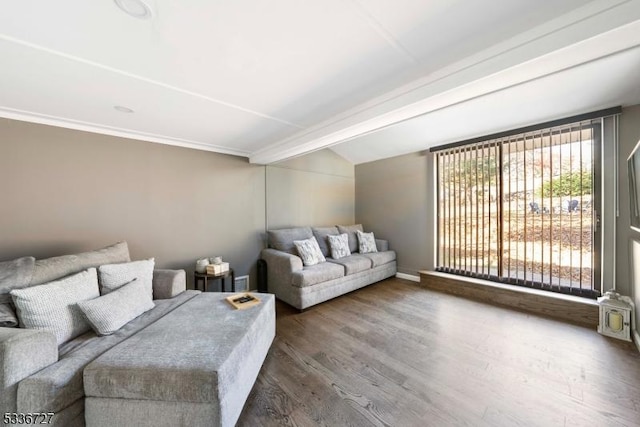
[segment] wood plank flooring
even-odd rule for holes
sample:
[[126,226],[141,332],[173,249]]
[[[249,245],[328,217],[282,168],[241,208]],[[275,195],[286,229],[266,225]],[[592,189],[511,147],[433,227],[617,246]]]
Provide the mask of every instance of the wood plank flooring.
[[277,307],[277,336],[238,422],[238,426],[631,426],[640,426],[640,355],[633,344],[603,337],[590,329],[425,289],[402,279],[389,279],[298,313],[281,302]]

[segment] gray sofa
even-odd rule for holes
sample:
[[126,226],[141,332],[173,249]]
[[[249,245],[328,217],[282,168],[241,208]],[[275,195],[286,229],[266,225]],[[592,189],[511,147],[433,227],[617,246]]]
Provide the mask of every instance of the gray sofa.
[[[184,270],[154,270],[153,275],[153,308],[127,323],[111,335],[99,336],[92,330],[59,345],[52,331],[0,326],[0,413],[54,413],[50,424],[62,426],[233,426],[237,421],[275,335],[275,308],[273,295],[257,294],[262,304],[243,310],[235,310],[224,300],[229,294],[186,290]],[[99,251],[35,261],[33,271],[24,273],[29,263],[0,263],[0,310],[0,314],[8,313],[7,288],[26,288],[104,264],[128,262],[130,256],[125,242]]]
[[[390,249],[387,240],[377,239],[375,241],[378,252],[362,254],[358,253],[358,243],[355,230],[364,231],[361,224],[350,226],[311,227],[301,227],[267,231],[268,247],[261,252],[261,258],[267,263],[267,281],[269,292],[275,294],[277,298],[296,308],[301,310],[395,275],[397,271],[395,252]],[[302,260],[297,253],[294,241],[308,239],[315,238],[326,261],[316,265],[304,266]],[[338,235],[343,233],[348,233],[351,255],[344,258],[334,259],[330,257],[330,249],[327,239],[327,235]]]

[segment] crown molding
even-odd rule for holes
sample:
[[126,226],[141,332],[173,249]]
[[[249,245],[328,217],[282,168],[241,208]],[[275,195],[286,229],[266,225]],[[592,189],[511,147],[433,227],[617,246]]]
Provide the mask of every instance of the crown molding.
[[244,157],[248,157],[250,153],[243,150],[232,149],[225,147],[194,141],[126,129],[106,126],[87,122],[71,120],[63,118],[36,113],[18,110],[0,106],[0,117],[16,120],[29,122],[53,126],[82,131],[112,136],[162,144],[218,153]]

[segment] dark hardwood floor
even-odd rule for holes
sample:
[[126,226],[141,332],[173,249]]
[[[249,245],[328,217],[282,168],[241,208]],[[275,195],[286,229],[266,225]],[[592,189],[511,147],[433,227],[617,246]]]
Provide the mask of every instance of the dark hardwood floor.
[[281,303],[277,307],[277,335],[237,426],[458,426],[640,426],[640,356],[633,344],[603,337],[590,329],[428,290],[402,279],[390,279],[319,305],[300,313]]

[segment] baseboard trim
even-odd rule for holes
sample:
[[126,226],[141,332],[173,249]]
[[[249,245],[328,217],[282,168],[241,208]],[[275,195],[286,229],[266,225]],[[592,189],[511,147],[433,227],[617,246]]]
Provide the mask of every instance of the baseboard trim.
[[415,282],[420,282],[420,277],[418,276],[402,273],[396,273],[396,278],[408,280]]
[[635,331],[632,331],[633,339],[634,342],[639,353],[640,351],[640,334],[637,330],[633,330]]
[[509,285],[500,284],[483,280],[430,271],[420,271],[421,285],[430,289],[480,301],[485,303],[503,306],[544,316],[592,328],[596,331],[599,320],[598,306],[596,301],[569,295],[558,294]]

